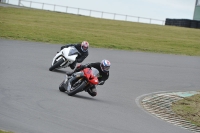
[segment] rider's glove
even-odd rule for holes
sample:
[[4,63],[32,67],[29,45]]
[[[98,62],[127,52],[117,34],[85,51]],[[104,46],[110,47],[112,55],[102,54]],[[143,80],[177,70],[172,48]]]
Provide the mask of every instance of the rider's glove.
[[85,65],[86,67],[91,69],[91,65],[89,64]]
[[61,51],[64,47],[65,49],[65,46],[61,46],[61,50],[60,48]]
[[82,70],[86,68],[91,68],[91,66],[89,65],[79,65],[81,66],[76,68]]
[[80,68],[82,70],[88,67],[85,66],[87,65],[81,65]]
[[68,45],[61,46],[61,51],[63,48],[67,48],[74,45],[70,44],[66,44]]

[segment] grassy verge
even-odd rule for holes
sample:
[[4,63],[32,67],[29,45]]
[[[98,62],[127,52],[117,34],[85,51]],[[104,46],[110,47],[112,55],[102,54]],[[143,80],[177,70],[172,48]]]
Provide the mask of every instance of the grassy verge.
[[172,108],[174,112],[187,120],[196,125],[200,127],[200,94],[199,94],[189,97],[183,99],[176,102],[172,104]]
[[6,131],[0,130],[0,133],[14,133],[12,132]]
[[24,40],[32,41],[53,43],[60,44],[72,43],[79,42],[85,40],[89,41],[92,47],[100,47],[116,49],[131,50],[152,52],[165,53],[180,54],[187,55],[200,56],[200,29],[185,28],[179,27],[167,26],[148,24],[136,23],[132,22],[120,21],[109,20],[69,14],[54,12],[38,10],[28,9],[22,9],[6,7],[0,7],[0,37],[2,38]]

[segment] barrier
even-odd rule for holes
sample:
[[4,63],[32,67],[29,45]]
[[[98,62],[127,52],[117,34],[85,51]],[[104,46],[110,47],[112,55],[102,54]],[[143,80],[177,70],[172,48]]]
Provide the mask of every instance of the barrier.
[[184,19],[171,19],[167,18],[165,22],[165,25],[177,26],[191,28],[196,28],[200,29],[200,21],[196,20]]

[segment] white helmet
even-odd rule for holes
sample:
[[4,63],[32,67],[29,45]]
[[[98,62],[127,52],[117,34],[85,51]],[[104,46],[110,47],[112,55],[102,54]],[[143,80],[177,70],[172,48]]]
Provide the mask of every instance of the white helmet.
[[89,43],[87,41],[83,41],[81,44],[81,49],[84,53],[85,52],[87,51],[89,47]]

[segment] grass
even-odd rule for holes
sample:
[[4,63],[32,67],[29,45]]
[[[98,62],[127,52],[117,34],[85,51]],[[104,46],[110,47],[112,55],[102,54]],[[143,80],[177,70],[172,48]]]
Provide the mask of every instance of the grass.
[[172,108],[174,112],[187,120],[196,125],[200,127],[200,94],[196,94],[198,95],[194,95],[190,97],[185,98],[176,102],[172,104]]
[[95,18],[84,16],[55,12],[39,10],[29,9],[25,9],[5,7],[0,7],[0,37],[2,38],[22,40],[53,43],[56,44],[61,44],[81,42],[81,41],[86,40],[89,42],[91,47],[102,47],[106,48],[128,50],[141,51],[185,55],[200,56],[200,29],[185,28],[181,27],[168,26],[149,24],[138,23],[123,21],[119,21],[103,19]]
[[14,133],[12,132],[2,130],[0,130],[0,133]]

